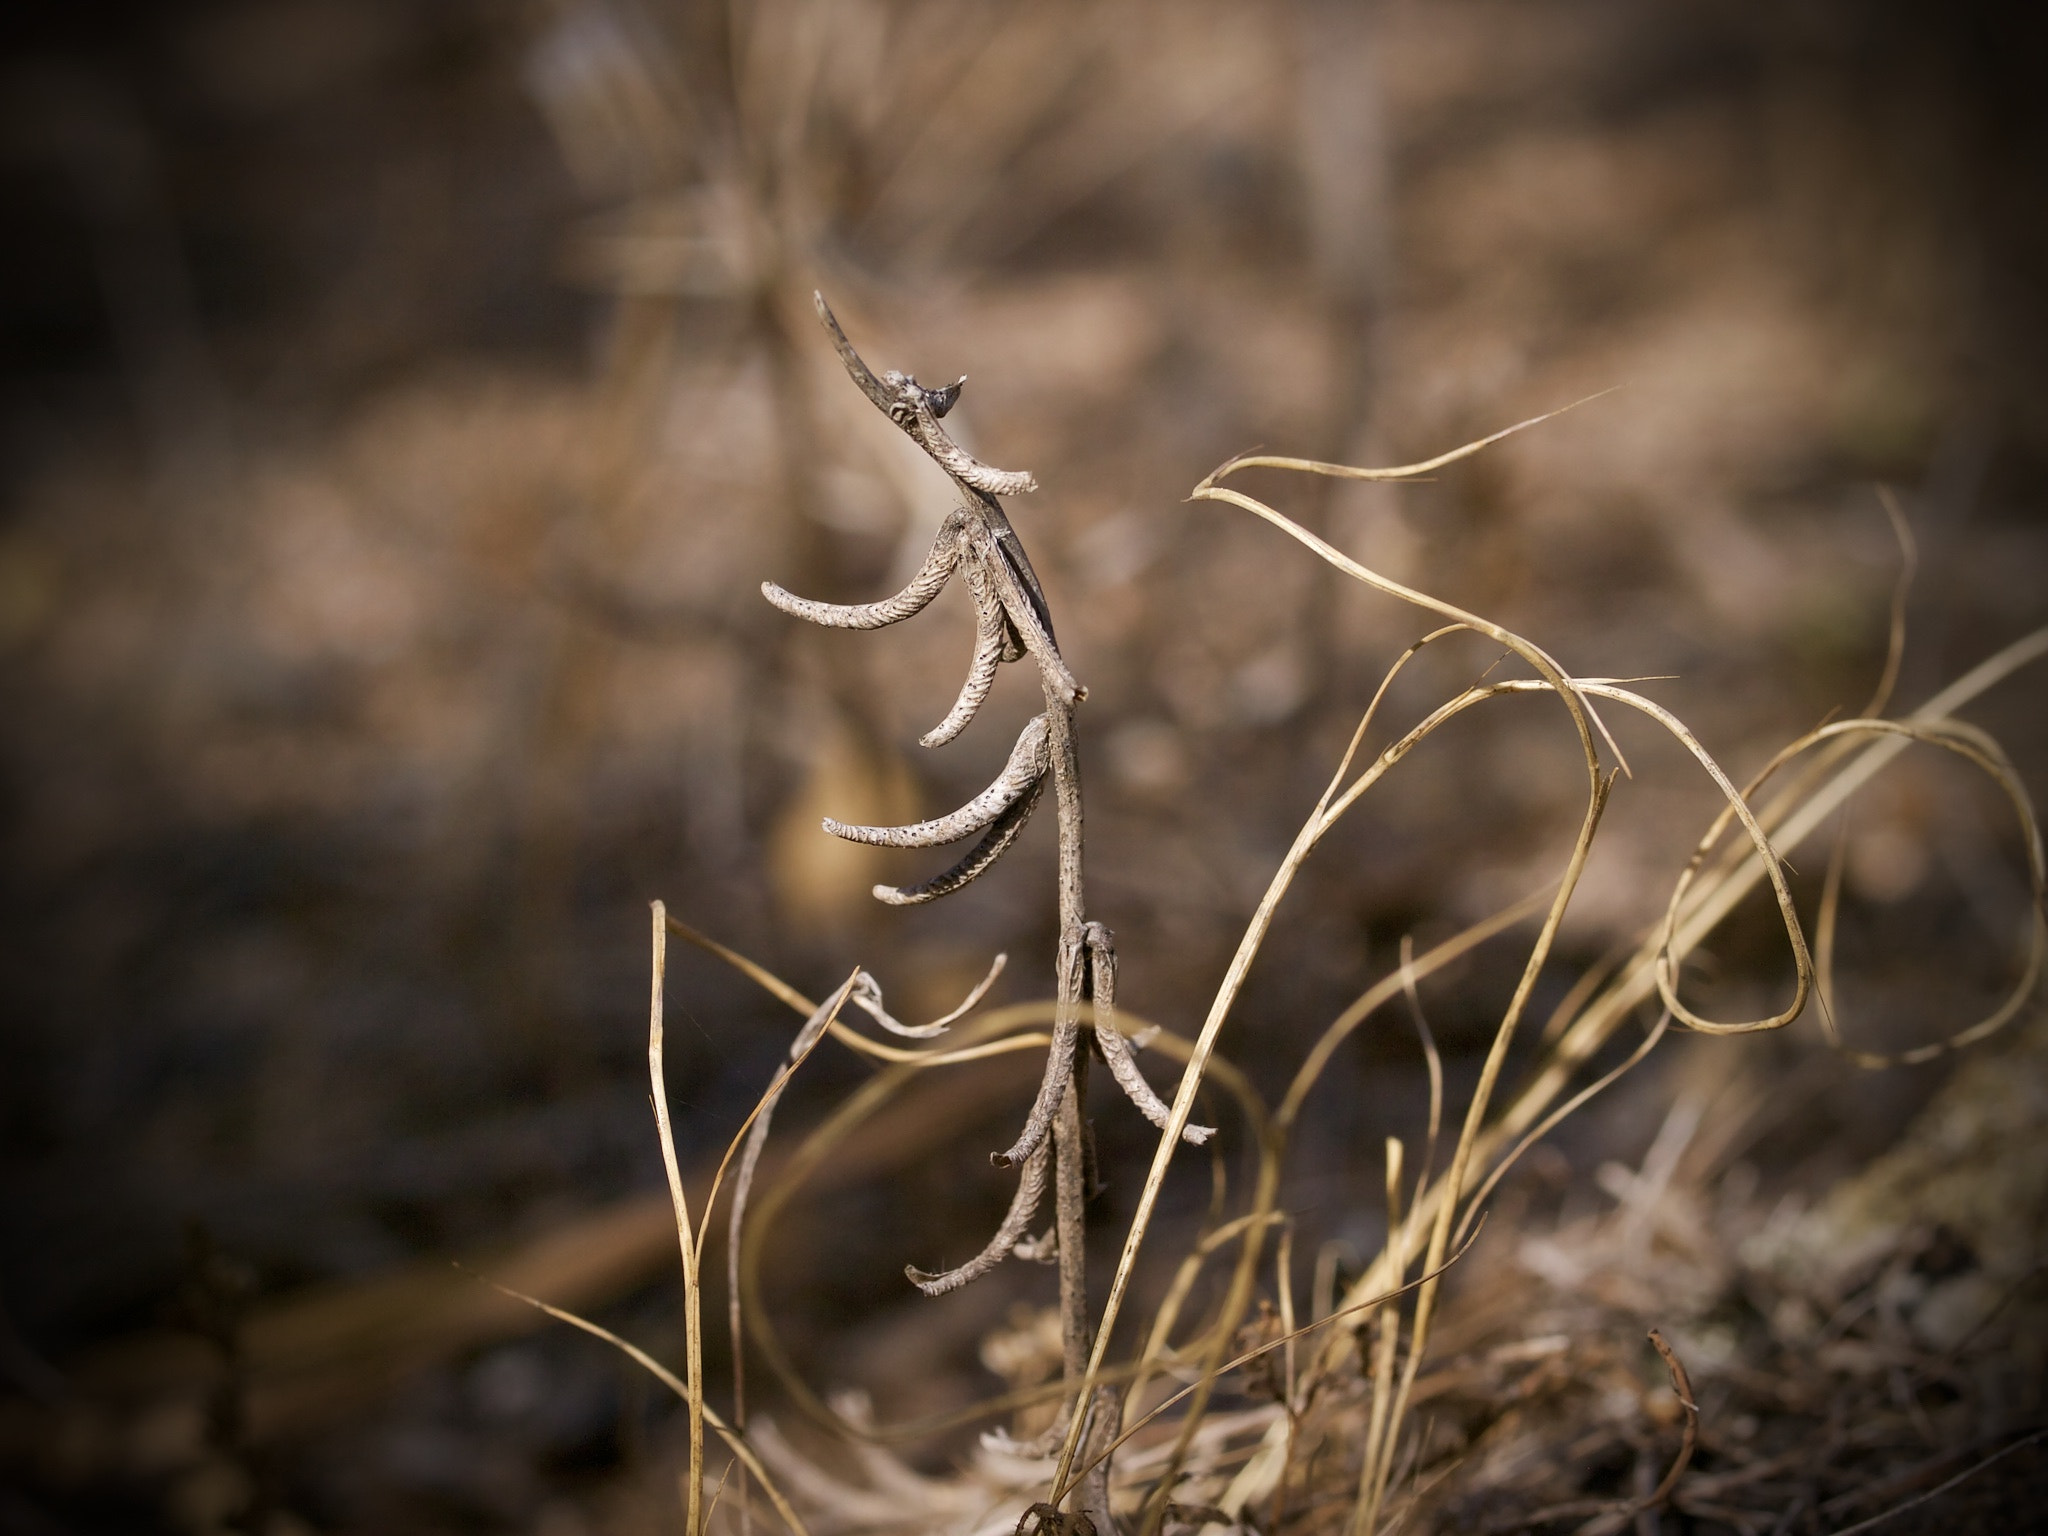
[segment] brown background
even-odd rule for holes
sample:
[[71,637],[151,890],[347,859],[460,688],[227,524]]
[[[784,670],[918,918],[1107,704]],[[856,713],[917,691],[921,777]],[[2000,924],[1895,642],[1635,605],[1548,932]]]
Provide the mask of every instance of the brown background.
[[[839,601],[881,592],[921,554],[948,490],[846,383],[807,310],[821,285],[872,364],[972,382],[954,419],[976,452],[1044,487],[1013,509],[1082,679],[1093,911],[1117,930],[1131,1006],[1185,1028],[1387,660],[1426,624],[1332,578],[1266,528],[1182,497],[1218,461],[1251,447],[1366,463],[1409,460],[1613,385],[1617,392],[1420,486],[1352,492],[1262,477],[1254,486],[1376,567],[1510,624],[1582,674],[1644,676],[1738,777],[1828,711],[1859,709],[1880,670],[1896,550],[1872,485],[1896,484],[1921,540],[1903,704],[2048,617],[2040,36],[1991,6],[1506,3],[764,3],[753,7],[282,2],[134,8],[23,6],[8,24],[0,294],[9,358],[0,567],[5,869],[5,1308],[22,1392],[98,1343],[182,1319],[193,1221],[260,1303],[536,1238],[659,1184],[642,1076],[646,901],[654,897],[817,994],[863,962],[905,1018],[944,1010],[1003,948],[1005,998],[1039,996],[1049,975],[1051,846],[1044,827],[972,893],[906,914],[863,894],[926,866],[831,843],[816,817],[912,817],[964,800],[999,764],[1029,693],[1014,677],[961,744],[924,754],[970,645],[964,602],[877,637],[801,633],[757,598],[764,577]],[[1397,953],[1540,883],[1570,838],[1578,787],[1568,738],[1530,701],[1461,724],[1369,801],[1293,897],[1224,1046],[1263,1082],[1285,1081],[1303,1041]],[[652,1414],[612,1365],[559,1343],[462,1354],[293,1442],[278,1497],[319,1527],[526,1528],[551,1491],[610,1476]],[[2022,887],[1995,799],[1936,764],[1874,797],[1852,843],[1845,988],[1866,1039],[1925,1039],[1997,990]],[[1025,1101],[998,1081],[900,1169],[835,1195],[819,1262],[779,1281],[789,1329],[816,1373],[916,1399],[914,1376],[971,1372],[972,1339],[1035,1274],[947,1314],[909,1313],[896,1268],[974,1243],[1005,1197],[980,1156]],[[1670,748],[1626,729],[1633,764],[1540,1007],[1587,961],[1653,916],[1713,797]],[[1292,1200],[1321,1231],[1371,1243],[1379,1140],[1421,1114],[1411,1039],[1367,1038],[1304,1131]],[[673,1081],[687,1157],[720,1147],[777,1060],[794,1021],[727,972],[678,956]],[[1879,1148],[1937,1077],[1838,1073],[1782,1151],[1840,1171]],[[140,1472],[8,1506],[22,1531],[173,1518]],[[1763,918],[1728,934],[1702,994],[1724,1015],[1768,994],[1779,960]],[[1457,1079],[1507,984],[1482,963],[1432,998]],[[1975,710],[2043,789],[2042,689],[2027,677]],[[656,1338],[674,1316],[655,1252],[615,1276],[618,1316]],[[1575,1159],[1641,1149],[1659,1114],[1654,1088],[1581,1129]],[[1494,660],[1474,646],[1419,666],[1396,703],[1417,710]],[[1141,1126],[1100,1109],[1114,1227]],[[821,1056],[788,1112],[798,1124],[865,1074]]]

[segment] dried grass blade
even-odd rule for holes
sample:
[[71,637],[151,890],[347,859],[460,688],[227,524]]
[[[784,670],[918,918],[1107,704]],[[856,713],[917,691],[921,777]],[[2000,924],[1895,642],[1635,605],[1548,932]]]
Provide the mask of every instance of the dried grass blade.
[[[858,1053],[890,1064],[937,1065],[955,1063],[1029,1047],[1046,1039],[1021,1037],[967,1049],[936,1052],[901,1049],[868,1039],[835,1018],[828,1030],[834,1039]],[[671,913],[666,917],[669,932],[727,963],[798,1013],[809,1017],[818,1006],[796,989],[754,961],[681,921]],[[1005,1026],[1025,1017],[1036,1017],[1035,1005],[1020,1005],[1024,1011],[1006,1010],[1001,1017]]]
[[1886,660],[1878,683],[1870,700],[1860,713],[1867,717],[1880,716],[1890,699],[1901,669],[1906,641],[1906,606],[1918,567],[1918,548],[1911,526],[1890,486],[1879,484],[1877,494],[1900,548],[1901,568],[1895,581],[1890,607]]
[[664,996],[667,926],[664,903],[652,902],[652,955],[648,1058],[652,1101],[662,1157],[673,1205],[681,1253],[684,1302],[689,1454],[685,1536],[699,1536],[703,1529],[702,1498],[705,1413],[702,1351],[700,1262],[687,1197],[683,1184],[672,1131],[664,1071]]
[[[779,1072],[728,1145],[706,1198],[703,1220],[706,1225],[734,1150],[744,1141],[729,1214],[727,1260],[728,1301],[727,1314],[732,1363],[734,1421],[743,1427],[746,1423],[743,1316],[738,1257],[748,1203],[759,1160],[769,1134],[776,1105],[792,1077],[824,1037],[864,973],[857,968],[848,979],[802,1026],[790,1050],[791,1059]],[[698,1245],[703,1246],[704,1230],[700,1227]]]
[[[1348,1306],[1326,1317],[1305,1324],[1229,1359],[1209,1375],[1220,1376],[1237,1369],[1271,1351],[1283,1347],[1351,1313],[1391,1302],[1423,1285],[1435,1281],[1462,1259],[1478,1235],[1477,1231],[1438,1268],[1391,1291]],[[1108,1457],[1153,1421],[1203,1387],[1204,1380],[1184,1387],[1129,1424],[1102,1452],[1057,1484],[1055,1503],[1080,1482],[1095,1463]]]
[[[1637,1005],[1655,993],[1656,940],[1640,948],[1612,985],[1596,996],[1564,1034],[1552,1059],[1520,1093],[1490,1134],[1496,1143],[1521,1133],[1542,1114],[1580,1064],[1591,1056]],[[1793,851],[1908,745],[1896,738],[1872,743],[1780,805],[1769,821],[1777,845]],[[2008,644],[1937,693],[1908,718],[1921,724],[1939,721],[2048,654],[2048,626]],[[1676,946],[1682,952],[1691,948],[1727,916],[1763,876],[1761,863],[1750,857],[1702,879],[1695,900],[1685,915]]]
[[[481,1276],[496,1291],[608,1343],[645,1369],[687,1402],[691,1398],[687,1384],[645,1351],[597,1323]],[[703,1410],[705,1420],[745,1468],[760,1482],[777,1512],[794,1536],[809,1536],[808,1530],[754,1451],[740,1435],[707,1405]]]
[[1669,1010],[1661,1010],[1656,1023],[1633,1052],[1622,1062],[1553,1111],[1528,1132],[1494,1168],[1487,1178],[1470,1197],[1454,1236],[1460,1240],[1493,1189],[1529,1149],[1559,1124],[1641,1062],[1665,1036],[1672,1018]]
[[1393,481],[1410,479],[1470,457],[1493,444],[1614,392],[1620,385],[1607,388],[1426,460],[1402,466],[1368,468],[1279,456],[1245,455],[1228,460],[1199,485],[1198,493],[1238,470],[1252,468],[1277,468],[1342,479],[1368,481]]

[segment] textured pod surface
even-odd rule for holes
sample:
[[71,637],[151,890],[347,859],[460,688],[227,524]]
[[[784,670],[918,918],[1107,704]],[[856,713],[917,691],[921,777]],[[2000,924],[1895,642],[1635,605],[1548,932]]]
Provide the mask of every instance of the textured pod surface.
[[991,496],[1000,497],[1028,493],[1037,490],[1036,480],[1028,471],[1003,471],[983,463],[958,445],[944,429],[922,399],[914,407],[905,428],[926,452],[959,482]]
[[942,591],[962,557],[962,538],[968,515],[956,509],[942,523],[931,550],[913,579],[897,594],[873,603],[854,605],[831,604],[799,597],[771,582],[762,583],[763,596],[781,611],[821,626],[859,630],[879,629],[916,615]]
[[956,481],[992,497],[1034,492],[1038,487],[1030,472],[999,470],[976,459],[951,438],[937,419],[956,402],[965,379],[939,390],[926,390],[913,378],[892,370],[878,378],[854,349],[821,293],[813,292],[814,306],[849,374],[871,401],[910,435]]
[[[1164,1130],[1170,1117],[1170,1109],[1151,1087],[1139,1069],[1132,1046],[1118,1030],[1115,1017],[1116,959],[1112,934],[1103,924],[1090,922],[1084,932],[1089,978],[1089,990],[1094,1009],[1094,1028],[1096,1043],[1117,1084],[1151,1124]],[[1214,1134],[1214,1128],[1191,1124],[1182,1131],[1182,1140],[1192,1145],[1204,1145]]]
[[883,827],[845,824],[828,817],[823,820],[824,830],[846,840],[880,846],[929,847],[956,841],[989,826],[1028,793],[1043,776],[1047,768],[1046,720],[1038,715],[1025,725],[999,778],[972,800],[946,816],[907,826]]
[[934,878],[913,886],[897,887],[878,885],[873,888],[874,897],[885,904],[897,906],[920,905],[949,895],[977,879],[1003,855],[1021,832],[1043,794],[1046,780],[1042,777],[1033,784],[1027,794],[996,819],[982,839],[958,863]]
[[965,1285],[985,1275],[1010,1254],[1023,1238],[1044,1194],[1050,1162],[1050,1143],[1041,1144],[1024,1169],[1006,1216],[991,1239],[975,1257],[952,1270],[934,1273],[906,1265],[905,1274],[927,1296],[939,1296]]
[[1013,632],[985,572],[978,562],[969,562],[966,573],[977,616],[977,641],[967,677],[951,710],[942,722],[920,738],[920,744],[930,749],[950,743],[971,723],[992,688],[998,667],[1007,659]]

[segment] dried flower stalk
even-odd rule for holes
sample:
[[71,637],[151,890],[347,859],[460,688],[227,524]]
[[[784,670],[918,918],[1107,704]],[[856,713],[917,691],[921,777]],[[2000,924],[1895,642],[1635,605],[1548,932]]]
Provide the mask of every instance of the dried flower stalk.
[[[965,452],[940,425],[967,381],[932,390],[893,369],[877,377],[856,352],[821,294],[814,297],[817,311],[854,383],[951,477],[966,503],[943,520],[928,556],[909,584],[893,596],[865,605],[835,605],[806,599],[764,582],[763,595],[783,612],[830,628],[877,629],[916,616],[958,572],[963,574],[976,613],[976,645],[964,685],[945,719],[921,739],[928,748],[946,744],[965,731],[988,696],[999,665],[1029,657],[1037,667],[1046,707],[1024,726],[1002,772],[986,790],[950,814],[905,827],[869,827],[824,819],[824,831],[855,842],[893,847],[933,847],[983,834],[956,865],[920,885],[875,887],[876,898],[892,905],[920,904],[953,893],[979,877],[1010,847],[1051,783],[1058,811],[1058,1012],[1045,1072],[1020,1137],[992,1159],[998,1167],[1022,1166],[1016,1198],[991,1241],[967,1263],[938,1274],[909,1267],[907,1274],[926,1294],[939,1295],[975,1280],[1020,1249],[1043,1251],[1025,1238],[1048,1181],[1055,1188],[1064,1346],[1070,1391],[1079,1387],[1092,1341],[1086,1305],[1081,1108],[1087,1064],[1080,1021],[1083,1001],[1095,1003],[1092,1041],[1120,1088],[1154,1125],[1166,1125],[1170,1111],[1146,1082],[1114,1022],[1115,955],[1111,930],[1085,918],[1082,791],[1074,731],[1075,709],[1087,694],[1060,655],[1043,587],[998,498],[1036,490],[1031,474],[994,469]],[[1211,1129],[1189,1125],[1183,1139],[1199,1145]],[[1084,1489],[1083,1503],[1092,1511],[1098,1498]]]

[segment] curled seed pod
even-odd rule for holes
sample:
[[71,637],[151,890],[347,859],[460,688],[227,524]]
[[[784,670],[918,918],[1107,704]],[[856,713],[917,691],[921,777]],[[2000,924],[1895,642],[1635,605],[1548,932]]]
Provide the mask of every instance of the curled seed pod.
[[872,888],[873,897],[885,904],[896,906],[920,905],[949,895],[977,879],[1007,851],[1028,821],[1042,795],[1046,781],[1043,776],[1033,784],[1027,794],[1002,814],[970,852],[948,870],[920,884],[901,887],[878,885]]
[[1055,1021],[1047,1067],[1022,1132],[1010,1149],[990,1155],[993,1166],[1005,1169],[1029,1157],[1045,1145],[1062,1095],[1071,1077],[1080,1028],[1078,1020],[1064,1001],[1078,996],[1085,941],[1082,929],[1076,927],[1063,936],[1058,953],[1059,995],[1064,1003]]
[[974,1258],[952,1270],[935,1274],[906,1265],[906,1276],[928,1296],[939,1296],[965,1285],[987,1273],[1010,1254],[1025,1233],[1044,1195],[1050,1159],[1050,1143],[1041,1146],[1025,1167],[1005,1218],[986,1246]]
[[968,674],[956,702],[944,720],[920,739],[920,744],[931,749],[955,739],[971,722],[991,690],[998,666],[1005,660],[1012,633],[998,599],[978,563],[970,562],[966,573],[977,613],[977,643]]
[[859,605],[829,604],[793,595],[773,582],[763,582],[761,592],[772,605],[792,616],[827,627],[869,631],[898,623],[920,612],[941,592],[962,559],[967,514],[956,509],[943,522],[932,547],[920,569],[900,592],[886,599]]
[[[1115,1024],[1116,960],[1112,934],[1102,923],[1086,923],[1084,933],[1089,975],[1089,990],[1094,1009],[1094,1032],[1097,1046],[1119,1087],[1152,1125],[1163,1130],[1170,1120],[1170,1110],[1149,1085],[1138,1066],[1130,1043],[1121,1034]],[[1191,1124],[1182,1131],[1182,1140],[1192,1145],[1204,1145],[1214,1134],[1214,1128]]]
[[823,820],[824,830],[843,839],[872,845],[902,847],[929,847],[957,841],[990,825],[1019,800],[1043,777],[1047,767],[1047,724],[1042,714],[1026,723],[999,778],[970,802],[945,816],[916,825],[888,827],[845,824],[828,817]]

